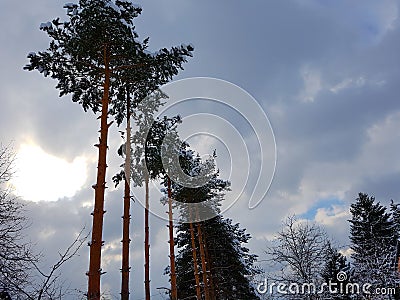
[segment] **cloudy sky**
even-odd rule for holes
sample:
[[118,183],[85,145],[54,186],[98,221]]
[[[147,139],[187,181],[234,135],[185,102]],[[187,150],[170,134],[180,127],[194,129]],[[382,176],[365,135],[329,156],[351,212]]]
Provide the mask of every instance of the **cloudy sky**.
[[[227,195],[228,201],[238,200],[224,214],[242,224],[253,237],[249,248],[262,258],[266,240],[272,237],[287,214],[295,214],[323,224],[330,236],[343,246],[348,243],[348,207],[360,191],[375,195],[380,202],[400,201],[400,130],[400,41],[399,0],[334,1],[306,0],[276,1],[200,1],[181,0],[159,1],[150,0],[139,2],[144,11],[135,23],[141,37],[151,36],[150,50],[191,42],[195,47],[194,56],[176,79],[195,77],[211,77],[231,82],[253,96],[268,117],[276,139],[277,161],[275,176],[264,200],[254,210],[247,207],[253,185],[248,185],[237,200],[234,195]],[[95,182],[97,129],[99,125],[95,115],[85,112],[68,97],[59,98],[54,81],[35,72],[23,71],[27,53],[48,48],[48,38],[39,29],[39,24],[65,14],[63,4],[67,1],[43,0],[27,1],[1,0],[0,5],[0,100],[0,143],[12,143],[17,155],[17,173],[13,183],[18,194],[27,202],[26,212],[33,223],[28,233],[30,238],[45,255],[44,268],[57,259],[57,252],[65,248],[84,225],[90,230],[93,190],[89,187]],[[110,188],[107,193],[104,237],[103,268],[107,273],[102,279],[103,288],[113,299],[119,296],[122,198],[122,190]],[[233,188],[239,185],[244,175],[240,172],[243,161],[240,148],[232,145],[230,126],[216,133],[193,136],[192,145],[205,155],[220,146],[218,165],[222,175],[231,179]],[[274,158],[270,145],[260,156],[257,146],[262,138],[272,139],[269,126],[259,133],[251,124],[266,124],[254,117],[237,110],[237,117],[220,107],[214,109],[213,119],[226,118],[249,148],[250,173],[260,172],[260,161],[266,161],[268,171]],[[161,274],[168,263],[167,227],[164,218],[151,215],[151,267],[153,299],[163,299],[157,287],[168,286],[168,278]],[[138,201],[132,208],[132,299],[143,299],[143,209]],[[85,290],[88,264],[88,248],[63,268],[63,276],[73,288]],[[176,109],[188,119],[186,126],[193,135],[199,130],[189,118],[197,113],[210,114],[215,103],[205,101]],[[110,135],[109,178],[117,171],[121,162],[115,153],[122,140],[114,126]],[[271,173],[260,179],[267,189]],[[159,202],[154,187],[154,207]],[[250,174],[250,183],[257,178]]]

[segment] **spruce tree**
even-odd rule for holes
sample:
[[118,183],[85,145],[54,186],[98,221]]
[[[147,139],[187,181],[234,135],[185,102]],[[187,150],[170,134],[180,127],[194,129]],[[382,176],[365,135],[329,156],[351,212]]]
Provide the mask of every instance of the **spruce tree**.
[[[394,259],[393,267],[394,271],[397,276],[395,279],[399,284],[400,280],[400,204],[395,203],[392,199],[391,202],[390,207],[390,211],[392,216],[392,220],[394,224],[395,235],[396,239],[396,253]],[[400,300],[400,288],[398,284],[397,283],[396,291],[394,299],[398,300],[399,298]]]
[[395,203],[392,199],[391,201],[390,208],[391,218],[393,222],[394,226],[394,230],[395,236],[398,240],[400,236],[400,204]]
[[[344,287],[345,286],[352,281],[352,271],[350,268],[350,264],[345,257],[336,249],[329,243],[328,247],[327,260],[325,266],[321,275],[327,285],[332,284],[338,291],[338,293],[332,293],[327,291],[323,295],[324,299],[345,300],[350,300],[352,296],[344,291],[341,292],[339,288],[341,283]],[[338,273],[340,277],[340,273],[345,274],[341,276],[338,281]]]
[[129,92],[139,94],[134,98],[140,100],[140,93],[145,93],[166,82],[182,68],[187,56],[191,56],[192,46],[186,46],[174,47],[169,50],[164,48],[153,54],[147,52],[148,40],[138,41],[138,36],[134,29],[133,21],[141,12],[141,8],[133,5],[130,1],[92,0],[80,0],[78,4],[69,3],[64,6],[67,10],[68,21],[61,22],[59,17],[50,22],[41,24],[40,29],[46,32],[51,39],[49,48],[45,51],[29,53],[30,63],[23,68],[27,70],[37,70],[45,76],[49,76],[58,81],[56,88],[60,90],[60,96],[72,94],[72,101],[80,103],[85,111],[90,109],[95,113],[100,112],[100,137],[97,146],[99,150],[96,184],[93,185],[95,196],[93,216],[92,237],[90,244],[90,259],[88,275],[88,291],[87,298],[92,299],[100,299],[100,294],[101,255],[104,207],[104,199],[106,184],[106,167],[108,130],[112,122],[108,123],[109,114],[114,115],[118,123],[122,122],[124,116],[125,100],[124,93],[126,86],[121,87],[121,83],[128,83],[135,88],[128,89]]
[[391,217],[390,213],[386,212],[386,207],[375,201],[375,198],[359,192],[359,196],[349,209],[352,215],[350,230],[351,249],[354,251],[352,255],[355,276],[355,280],[359,282],[367,282],[373,285],[373,287],[391,287],[395,282],[397,276],[394,271],[394,265],[396,238],[395,227]]

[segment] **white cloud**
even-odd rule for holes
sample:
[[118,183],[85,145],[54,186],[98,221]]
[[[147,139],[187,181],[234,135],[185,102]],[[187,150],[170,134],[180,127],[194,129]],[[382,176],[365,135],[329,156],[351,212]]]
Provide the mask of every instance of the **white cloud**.
[[346,223],[346,222],[350,215],[349,211],[347,206],[345,206],[333,205],[332,207],[322,208],[317,209],[317,212],[315,216],[315,221],[321,224],[328,226],[334,226],[344,222]]
[[119,240],[110,241],[105,244],[102,255],[102,266],[103,270],[110,270],[115,269],[115,266],[120,266],[121,264],[122,257],[121,246],[122,245],[120,239],[117,239]]
[[304,102],[314,102],[315,99],[317,95],[321,90],[322,88],[321,75],[319,71],[314,68],[311,68],[310,66],[306,66],[302,68],[300,72],[304,85],[303,91],[301,92],[300,97]]
[[[368,137],[359,154],[351,159],[340,161],[314,161],[306,168],[299,183],[297,190],[293,191],[283,190],[279,192],[279,198],[285,199],[288,212],[294,212],[301,214],[306,212],[321,200],[330,198],[341,199],[346,199],[349,192],[352,192],[355,187],[362,186],[365,179],[372,178],[378,178],[387,174],[395,174],[400,172],[400,159],[397,157],[400,152],[400,133],[397,128],[400,128],[400,113],[396,112],[365,130]],[[324,224],[323,218],[326,218],[327,226],[337,218],[344,217],[344,212],[340,211],[340,207],[335,207],[330,209],[322,208],[318,212],[316,218]]]
[[360,166],[365,173],[371,176],[378,176],[383,174],[392,172],[394,173],[400,171],[400,160],[399,156],[400,150],[400,112],[394,112],[381,121],[367,129],[368,141],[364,147],[360,159]]
[[382,1],[381,5],[378,6],[375,12],[380,22],[382,33],[382,34],[386,34],[387,31],[392,30],[396,27],[398,22],[399,12],[398,2],[394,0],[385,0],[387,1]]
[[[223,3],[205,2],[198,4],[174,1],[163,6],[151,0],[143,4],[144,11],[137,28],[151,35],[151,42],[166,46],[183,42],[193,42],[197,49],[181,76],[214,76],[234,82],[255,95],[269,114],[276,134],[279,153],[277,175],[265,200],[254,210],[248,211],[248,191],[226,215],[239,222],[255,237],[251,242],[251,251],[262,255],[266,237],[270,238],[280,227],[280,221],[288,214],[304,214],[315,208],[315,220],[324,225],[332,236],[344,238],[348,236],[348,225],[345,206],[355,197],[354,190],[368,185],[366,178],[383,181],[389,174],[399,174],[400,164],[398,157],[400,119],[398,100],[399,90],[397,65],[398,49],[398,1],[391,0],[354,2],[352,7],[347,1],[323,2],[318,0],[300,0],[291,4],[280,2],[258,1],[227,6]],[[98,124],[93,116],[84,115],[78,105],[70,103],[69,98],[57,103],[54,82],[40,78],[38,74],[22,73],[21,66],[26,62],[25,55],[30,51],[43,50],[47,45],[47,40],[37,28],[40,23],[63,13],[61,1],[43,11],[43,5],[20,4],[16,1],[4,0],[5,6],[14,9],[1,11],[8,12],[0,21],[8,29],[2,37],[5,67],[2,77],[1,97],[3,102],[0,119],[3,142],[32,134],[42,147],[43,160],[83,174],[82,161],[74,159],[82,153],[87,157],[97,139]],[[39,240],[49,262],[57,260],[57,251],[65,246],[82,223],[91,224],[90,212],[93,205],[93,191],[90,187],[94,180],[79,191],[80,184],[76,183],[71,190],[61,186],[56,192],[51,190],[59,178],[51,169],[42,176],[33,173],[27,181],[39,180],[30,190],[53,195],[52,199],[76,193],[70,201],[62,200],[53,203],[43,202],[33,204],[28,213],[35,221],[30,231],[32,240]],[[120,195],[110,193],[112,183],[105,199],[109,211],[105,216],[105,269],[108,273],[102,279],[103,288],[118,296],[119,290],[121,208]],[[165,221],[153,216],[151,228],[151,261],[153,290],[161,284],[168,285],[168,278],[160,276],[164,267],[168,264],[168,234]],[[143,296],[143,210],[138,200],[132,210],[132,230],[136,235],[132,243],[132,295],[135,299]],[[73,287],[86,288],[87,255],[88,250],[85,246],[80,255],[63,269],[63,279],[71,279]],[[110,143],[108,181],[121,162],[115,155],[115,149],[121,141],[112,137],[115,126],[110,129]],[[152,208],[159,207],[158,215],[165,217],[165,208],[158,204],[158,191],[152,190]],[[344,205],[325,207],[322,199],[343,199]],[[200,153],[208,153],[208,146],[214,141],[204,140]],[[226,178],[230,173],[224,169],[225,161],[221,159],[218,165]],[[233,164],[243,172],[244,158]],[[89,175],[95,175],[95,165],[91,163]],[[233,189],[240,178],[233,173]],[[384,38],[391,33],[395,33],[391,42]],[[42,171],[44,164],[35,165],[36,171]],[[188,5],[197,6],[195,10],[185,9]],[[398,182],[390,183],[396,191]],[[69,178],[68,182],[72,184],[76,178]]]
[[337,93],[345,89],[352,87],[360,87],[364,86],[365,82],[365,78],[361,76],[360,77],[356,79],[352,78],[347,78],[335,85],[330,88],[330,91],[334,93]]
[[363,76],[358,76],[360,77],[350,78],[346,78],[339,82],[339,83],[332,85],[329,89],[331,92],[336,94],[350,88],[357,88],[361,90],[364,86],[371,87],[383,87],[386,83],[386,81],[382,79],[378,78],[366,78]]
[[49,227],[47,228],[46,228],[39,232],[39,237],[41,240],[45,240],[49,238],[53,237],[56,232],[57,231],[53,228]]
[[340,249],[339,252],[340,253],[344,256],[348,258],[350,258],[350,256],[355,252],[350,248],[343,248],[345,249]]

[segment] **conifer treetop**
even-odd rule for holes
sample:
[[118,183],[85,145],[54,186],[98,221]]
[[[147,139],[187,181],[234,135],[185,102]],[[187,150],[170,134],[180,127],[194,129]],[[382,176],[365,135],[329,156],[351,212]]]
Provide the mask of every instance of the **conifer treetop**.
[[147,94],[168,81],[180,70],[187,57],[192,56],[193,47],[184,45],[173,47],[169,49],[165,48],[153,53],[147,51],[149,38],[140,41],[135,30],[134,19],[141,14],[142,9],[127,1],[95,0],[80,0],[78,4],[68,3],[64,7],[67,11],[67,21],[60,21],[59,17],[51,21],[40,25],[40,29],[47,33],[50,39],[48,50],[28,53],[28,58],[31,62],[23,68],[30,71],[36,70],[44,75],[58,81],[56,88],[60,90],[60,97],[72,93],[72,101],[80,103],[85,111],[90,110],[96,112],[100,110],[104,75],[107,70],[112,74],[109,113],[115,116],[119,124],[126,115],[124,109],[124,100],[128,85],[128,92],[135,94],[134,101],[140,101]]

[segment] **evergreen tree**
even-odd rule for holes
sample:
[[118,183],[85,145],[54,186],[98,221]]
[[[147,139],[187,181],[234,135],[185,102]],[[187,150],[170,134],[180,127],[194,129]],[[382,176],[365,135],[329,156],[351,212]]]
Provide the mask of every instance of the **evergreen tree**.
[[375,198],[359,192],[359,196],[351,206],[350,211],[352,215],[350,230],[350,239],[352,243],[351,247],[354,252],[352,255],[355,277],[356,282],[367,282],[373,285],[374,288],[379,287],[393,287],[397,276],[394,270],[394,266],[396,238],[395,226],[390,214],[386,212],[386,208],[378,202],[375,202]]
[[[163,121],[158,122],[159,126],[153,126],[150,131],[150,137],[155,137],[152,139],[147,139],[153,142],[150,143],[146,143],[146,165],[149,166],[151,171],[156,170],[155,174],[164,174],[164,179],[163,183],[167,188],[168,217],[169,245],[169,249],[170,267],[169,265],[171,286],[170,295],[172,300],[178,300],[177,279],[175,261],[175,245],[174,234],[173,213],[172,194],[171,177],[170,179],[171,169],[168,161],[165,160],[165,156],[176,156],[182,145],[177,133],[176,127],[172,128],[168,118],[164,117]],[[181,122],[180,116],[172,119],[172,124]]]
[[[145,101],[139,102],[133,115],[137,130],[128,144],[127,142],[119,148],[118,154],[122,156],[129,151],[126,150],[133,145],[134,149],[132,160],[127,171],[127,161],[125,161],[124,168],[121,172],[113,177],[114,184],[118,185],[121,180],[126,179],[126,174],[131,171],[133,180],[135,186],[145,186],[145,259],[145,291],[146,299],[150,299],[150,256],[149,233],[149,180],[154,180],[166,175],[161,158],[161,149],[165,136],[172,131],[174,136],[178,135],[175,131],[176,125],[181,122],[179,116],[170,118],[166,117],[154,119],[154,115],[158,108],[165,103],[161,100],[168,97],[159,88],[146,97]],[[125,133],[121,134],[124,138]]]
[[400,204],[396,204],[392,199],[391,201],[390,208],[391,218],[393,222],[394,226],[394,230],[395,236],[398,240],[400,236]]
[[[123,122],[125,103],[125,92],[138,94],[135,99],[140,100],[143,94],[168,81],[176,74],[193,50],[191,46],[172,47],[170,51],[165,48],[154,54],[147,52],[148,38],[141,42],[137,40],[138,35],[134,30],[133,19],[141,13],[141,8],[133,5],[129,1],[93,0],[80,0],[78,4],[69,3],[64,6],[67,10],[68,21],[61,22],[59,17],[50,22],[41,24],[40,29],[46,32],[51,39],[49,48],[45,51],[29,54],[30,63],[23,69],[30,70],[37,70],[45,76],[49,76],[58,81],[57,87],[60,91],[60,96],[72,94],[72,100],[81,104],[85,111],[89,109],[96,113],[100,111],[100,136],[98,146],[99,150],[97,174],[97,180],[94,186],[95,192],[95,201],[93,215],[92,240],[90,244],[90,259],[88,277],[88,299],[100,299],[101,252],[104,208],[104,197],[106,185],[106,166],[108,131],[110,124],[107,119],[110,113],[114,115],[118,123]],[[129,84],[135,88],[121,87],[121,83]]]
[[[245,230],[239,228],[239,224],[233,224],[231,220],[219,215],[211,219],[199,223],[202,229],[202,234],[204,238],[208,282],[210,290],[215,296],[210,299],[259,299],[254,289],[249,280],[249,277],[259,272],[253,266],[256,259],[255,255],[250,254],[248,249],[244,246],[250,238],[249,234],[245,233]],[[176,240],[179,251],[177,256],[176,265],[178,292],[179,296],[183,298],[188,297],[196,298],[196,284],[191,243],[190,230],[190,223],[180,223],[177,227],[178,234]],[[198,239],[195,239],[196,243],[196,251],[200,254],[200,247]],[[197,256],[198,261],[196,263],[201,271],[201,258]],[[202,288],[204,288],[203,276],[200,276],[201,284]],[[196,229],[197,221],[194,226],[196,237],[199,233]]]
[[394,299],[398,300],[399,298],[400,300],[400,286],[399,288],[398,284],[400,281],[400,204],[396,204],[393,200],[391,200],[390,209],[391,214],[393,223],[394,223],[396,240],[396,254],[394,258],[394,266],[395,274],[397,274],[397,279],[396,277],[397,284],[396,291]]
[[[149,179],[154,180],[162,177],[169,182],[170,180],[167,175],[162,162],[160,150],[166,135],[172,131],[176,137],[176,124],[180,123],[180,116],[170,118],[166,117],[154,120],[148,133],[146,139],[144,146],[144,161],[139,163],[145,167],[143,169],[145,185],[145,244],[145,281],[146,299],[150,299],[150,256],[149,233],[149,188],[148,190]],[[170,245],[170,262],[171,270],[175,270],[174,266],[175,262],[172,217],[172,208],[169,204],[169,233],[170,237],[169,241]],[[177,295],[175,277],[175,272],[171,272],[171,294],[173,299],[177,299]],[[171,188],[169,183],[168,188],[169,194]]]
[[122,246],[122,255],[121,278],[121,300],[129,300],[129,279],[130,267],[129,263],[130,245],[131,240],[130,237],[130,221],[131,217],[130,212],[131,190],[130,181],[131,183],[131,146],[130,142],[131,138],[131,112],[130,108],[131,104],[131,98],[129,93],[127,93],[126,114],[126,136],[125,151],[124,174],[124,186],[123,209],[123,215],[122,217],[123,221]]
[[[177,227],[177,234],[176,243],[179,250],[176,261],[177,284],[179,297],[183,299],[191,297],[199,299],[200,293],[207,299],[259,299],[248,278],[258,272],[253,265],[256,259],[256,255],[251,255],[245,245],[251,237],[237,224],[233,224],[231,220],[223,218],[220,214],[220,203],[223,199],[225,191],[229,190],[230,183],[219,178],[219,171],[215,170],[214,157],[202,161],[193,151],[183,148],[180,154],[180,165],[187,176],[186,180],[191,178],[194,182],[182,184],[183,173],[173,184],[173,192],[172,196],[180,211],[180,223]],[[196,186],[197,176],[207,178],[207,182],[200,186]],[[204,220],[203,216],[214,216],[211,218]]]
[[351,282],[351,277],[352,273],[350,268],[350,264],[344,256],[333,247],[329,243],[328,247],[327,260],[325,266],[321,275],[324,280],[328,285],[333,283],[333,285],[338,291],[338,293],[332,293],[327,290],[323,295],[324,299],[345,300],[350,300],[351,298],[350,294],[345,291],[345,290],[341,293],[339,287],[341,283],[344,286]]

